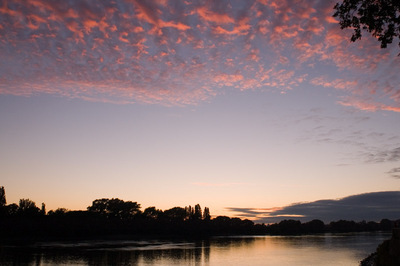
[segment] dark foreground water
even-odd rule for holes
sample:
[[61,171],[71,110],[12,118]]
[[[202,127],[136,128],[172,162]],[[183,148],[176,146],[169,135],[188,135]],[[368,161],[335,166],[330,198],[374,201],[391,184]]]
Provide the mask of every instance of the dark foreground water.
[[377,245],[390,237],[390,233],[355,233],[351,234],[333,234],[302,236],[271,236],[215,237],[207,240],[187,241],[148,240],[144,241],[93,241],[71,242],[45,242],[23,247],[8,245],[0,245],[0,265],[231,265],[336,265],[358,265],[361,260],[376,249]]

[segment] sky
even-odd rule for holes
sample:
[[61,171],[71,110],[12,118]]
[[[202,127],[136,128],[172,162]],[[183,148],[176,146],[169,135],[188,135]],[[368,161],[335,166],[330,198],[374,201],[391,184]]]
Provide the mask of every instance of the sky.
[[400,51],[396,41],[386,49],[381,49],[378,41],[366,33],[359,42],[350,42],[351,30],[341,30],[337,20],[332,17],[335,1],[317,0],[176,1],[170,0],[140,1],[136,0],[92,1],[2,0],[0,5],[0,185],[6,188],[7,203],[17,203],[22,198],[29,198],[39,204],[44,201],[48,210],[62,207],[73,210],[85,209],[97,198],[117,198],[139,202],[143,208],[154,206],[161,209],[199,204],[210,208],[212,215],[253,215],[247,210],[260,209],[267,210],[263,217],[283,214],[273,212],[296,203],[338,199],[374,192],[386,192],[393,197],[400,188]]

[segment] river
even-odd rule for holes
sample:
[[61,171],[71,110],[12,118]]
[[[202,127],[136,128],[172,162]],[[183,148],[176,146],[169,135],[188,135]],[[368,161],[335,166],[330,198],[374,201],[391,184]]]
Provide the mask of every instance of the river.
[[54,242],[42,242],[27,246],[0,245],[0,265],[130,265],[242,265],[349,265],[358,265],[359,261],[375,250],[378,244],[391,237],[390,233],[375,232],[369,233],[332,234],[297,236],[247,236],[215,237],[205,240],[186,241],[180,240],[172,240],[108,241]]

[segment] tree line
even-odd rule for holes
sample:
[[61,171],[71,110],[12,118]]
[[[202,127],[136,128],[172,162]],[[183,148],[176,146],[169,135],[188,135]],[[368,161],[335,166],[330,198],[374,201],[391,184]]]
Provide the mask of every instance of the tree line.
[[395,222],[385,219],[378,222],[358,222],[341,220],[326,224],[320,220],[313,220],[305,223],[295,220],[286,220],[273,224],[259,224],[247,219],[234,218],[223,216],[211,217],[209,208],[202,209],[200,205],[181,207],[175,207],[163,211],[153,206],[142,210],[139,203],[131,201],[126,201],[116,198],[107,198],[97,199],[84,211],[73,211],[63,208],[47,211],[43,202],[40,209],[31,199],[21,199],[18,204],[6,204],[6,200],[4,187],[0,187],[0,240],[70,239],[116,237],[130,238],[137,237],[204,237],[218,235],[290,235],[332,232],[350,232],[391,230]]

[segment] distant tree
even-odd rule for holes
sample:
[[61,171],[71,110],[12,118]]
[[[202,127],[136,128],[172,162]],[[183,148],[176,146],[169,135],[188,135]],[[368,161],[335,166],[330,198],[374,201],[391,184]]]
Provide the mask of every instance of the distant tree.
[[28,199],[20,199],[18,209],[18,213],[29,216],[32,215],[36,215],[40,213],[40,210],[32,200]]
[[6,205],[6,198],[4,186],[1,186],[0,189],[0,207],[1,207]]
[[323,221],[316,219],[313,220],[302,224],[303,231],[306,233],[320,233],[324,232],[325,228],[325,225]]
[[381,45],[381,48],[386,48],[388,44],[392,43],[393,39],[396,37],[400,37],[400,0],[345,0],[340,3],[338,3],[334,6],[335,12],[333,16],[339,18],[340,29],[349,28],[355,29],[350,41],[354,42],[362,37],[362,30],[366,30],[380,41]]
[[393,226],[393,222],[387,219],[382,219],[380,222],[380,226],[381,230],[387,231],[391,230]]
[[5,190],[3,186],[1,187],[0,188],[0,216],[3,216],[7,214],[6,207],[6,201]]
[[97,199],[93,201],[91,206],[87,207],[87,209],[89,212],[93,212],[98,213],[103,215],[107,215],[108,205],[108,203],[109,199],[103,198],[101,199]]
[[69,211],[65,208],[57,208],[55,211],[51,210],[48,213],[49,216],[55,215],[60,216],[65,214]]
[[17,204],[13,203],[6,206],[6,211],[8,215],[13,216],[17,214],[18,212],[19,206]]
[[204,209],[203,216],[203,220],[208,221],[211,219],[210,211],[208,207],[205,207]]
[[198,204],[196,204],[194,209],[194,213],[193,217],[195,220],[199,220],[202,219],[202,213],[201,206]]
[[41,210],[42,211],[40,211],[42,215],[46,215],[46,210],[45,203],[42,203]]
[[336,232],[354,232],[361,231],[359,226],[358,225],[355,221],[340,220],[338,221],[333,221],[328,225],[331,227],[331,231]]
[[290,219],[288,220],[284,220],[278,223],[279,229],[281,234],[285,234],[294,235],[299,234],[302,232],[301,227],[301,222],[297,220],[294,220]]
[[211,221],[215,231],[218,232],[224,232],[229,231],[229,227],[231,219],[230,217],[226,216],[218,216]]
[[379,223],[373,221],[369,221],[368,223],[367,221],[367,231],[378,231],[379,229]]
[[191,205],[187,206],[185,208],[186,215],[185,220],[189,219],[193,219],[194,215],[194,210],[191,206]]
[[108,209],[110,216],[122,219],[128,219],[133,218],[136,214],[140,213],[140,205],[136,202],[128,201],[124,201],[117,198],[113,199],[111,199],[108,203]]
[[104,215],[108,218],[129,219],[140,213],[140,206],[137,202],[127,201],[126,202],[117,198],[108,199],[102,198],[104,199],[98,199],[93,201],[91,206],[87,208],[89,212],[93,212],[98,213]]
[[230,222],[231,218],[227,216],[217,216],[214,220],[213,218],[213,222],[217,223],[226,224]]
[[156,207],[152,206],[154,207],[149,207],[144,210],[143,212],[143,216],[146,218],[157,220],[162,214],[163,213],[162,210],[156,209]]
[[173,222],[182,221],[184,221],[187,217],[187,211],[185,208],[179,207],[175,207],[164,211],[164,216],[169,220]]

